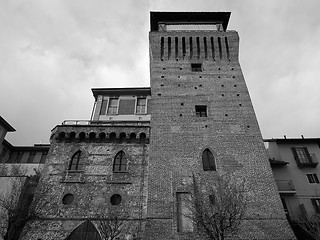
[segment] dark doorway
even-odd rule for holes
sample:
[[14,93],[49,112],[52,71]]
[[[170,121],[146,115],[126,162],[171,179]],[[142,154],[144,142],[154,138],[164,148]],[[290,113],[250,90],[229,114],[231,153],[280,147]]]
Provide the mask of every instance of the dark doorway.
[[65,240],[101,240],[101,238],[95,226],[88,220],[87,220],[76,228],[71,233]]

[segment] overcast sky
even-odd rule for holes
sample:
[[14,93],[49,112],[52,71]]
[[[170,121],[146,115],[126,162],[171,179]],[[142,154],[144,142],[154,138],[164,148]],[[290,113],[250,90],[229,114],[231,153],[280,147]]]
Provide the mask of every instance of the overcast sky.
[[0,0],[0,113],[17,131],[13,133],[8,133],[6,139],[15,145],[32,145],[36,143],[48,143],[51,129],[66,119],[90,119],[94,99],[90,88],[129,87],[149,87],[149,51],[148,47],[149,11],[231,11],[228,29],[238,31],[240,36],[240,62],[260,126],[264,138],[295,137],[320,137],[320,0],[270,0],[266,1],[248,0],[161,0],[154,1],[138,0],[119,0],[115,1],[97,0],[86,1],[82,0]]

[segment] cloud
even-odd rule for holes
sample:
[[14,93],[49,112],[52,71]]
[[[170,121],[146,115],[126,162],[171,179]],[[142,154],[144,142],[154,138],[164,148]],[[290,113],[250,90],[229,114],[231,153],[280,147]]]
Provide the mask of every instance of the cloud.
[[121,0],[114,2],[99,0],[88,1],[70,0],[45,1],[39,0],[27,1],[0,1],[0,34],[2,38],[0,44],[0,62],[1,66],[0,77],[0,103],[1,115],[16,128],[17,132],[8,134],[7,139],[14,144],[30,145],[41,141],[48,142],[51,129],[65,119],[90,119],[93,102],[91,88],[106,87],[149,86],[148,34],[149,28],[149,11],[232,11],[229,27],[238,31],[240,36],[240,61],[264,137],[275,137],[284,134],[295,136],[302,134],[308,137],[320,135],[317,125],[320,116],[317,104],[320,99],[317,77],[320,75],[318,67],[320,52],[318,45],[320,34],[320,17],[317,12],[320,6],[320,2],[313,0],[302,2],[297,0],[271,1],[258,2],[253,0],[235,1],[184,0],[140,1]]

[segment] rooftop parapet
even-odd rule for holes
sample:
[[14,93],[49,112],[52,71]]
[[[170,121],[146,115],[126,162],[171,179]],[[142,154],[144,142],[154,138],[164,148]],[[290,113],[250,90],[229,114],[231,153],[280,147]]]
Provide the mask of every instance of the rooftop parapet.
[[231,13],[229,12],[150,12],[150,23],[151,31],[157,31],[180,30],[189,30],[187,26],[193,26],[192,30],[211,30],[226,31],[229,20]]

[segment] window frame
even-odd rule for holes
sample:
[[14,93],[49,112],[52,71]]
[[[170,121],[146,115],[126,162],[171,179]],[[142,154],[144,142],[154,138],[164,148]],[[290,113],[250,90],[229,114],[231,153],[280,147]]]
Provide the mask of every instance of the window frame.
[[309,152],[307,147],[297,146],[291,148],[295,159],[301,163],[299,164],[307,164],[312,163],[312,160]]
[[[68,170],[69,171],[83,171],[83,167],[84,165],[83,160],[84,162],[83,157],[84,154],[83,151],[79,150],[77,151],[73,154],[69,163]],[[73,166],[75,166],[74,168],[73,170]]]
[[[208,117],[208,110],[207,105],[195,105],[195,113],[196,117]],[[205,110],[205,111],[202,110],[206,109]],[[202,109],[203,108],[205,109]]]
[[[121,150],[119,151],[118,151],[114,158],[113,163],[113,172],[116,173],[127,173],[128,171],[128,158],[126,153],[122,150]],[[122,167],[124,166],[124,168],[122,171]],[[117,163],[117,159],[118,161],[119,160],[119,163]],[[120,158],[118,159],[118,155]],[[116,166],[118,166],[117,168],[116,170]]]
[[[106,115],[117,115],[119,110],[119,106],[120,98],[118,97],[109,97],[108,101],[108,105],[106,113]],[[115,105],[110,105],[112,104],[112,100],[117,100],[117,104]],[[115,110],[115,111],[112,110],[116,109]]]
[[307,173],[306,176],[309,183],[310,184],[319,184],[320,182],[318,177],[316,173]]
[[[147,114],[147,97],[143,96],[137,96],[136,99],[135,110],[135,114],[138,115],[143,115]],[[139,99],[144,99],[145,101],[145,105],[138,105],[139,103]],[[142,111],[140,109],[138,113],[139,106],[140,107],[142,107],[140,106],[144,106],[144,112],[140,112]]]
[[[205,148],[207,149],[203,150],[201,155],[202,165],[203,171],[217,171],[216,163],[215,158],[213,154],[210,150],[211,149]],[[208,158],[205,158],[206,157]]]
[[191,63],[191,71],[194,72],[202,72],[202,63]]

